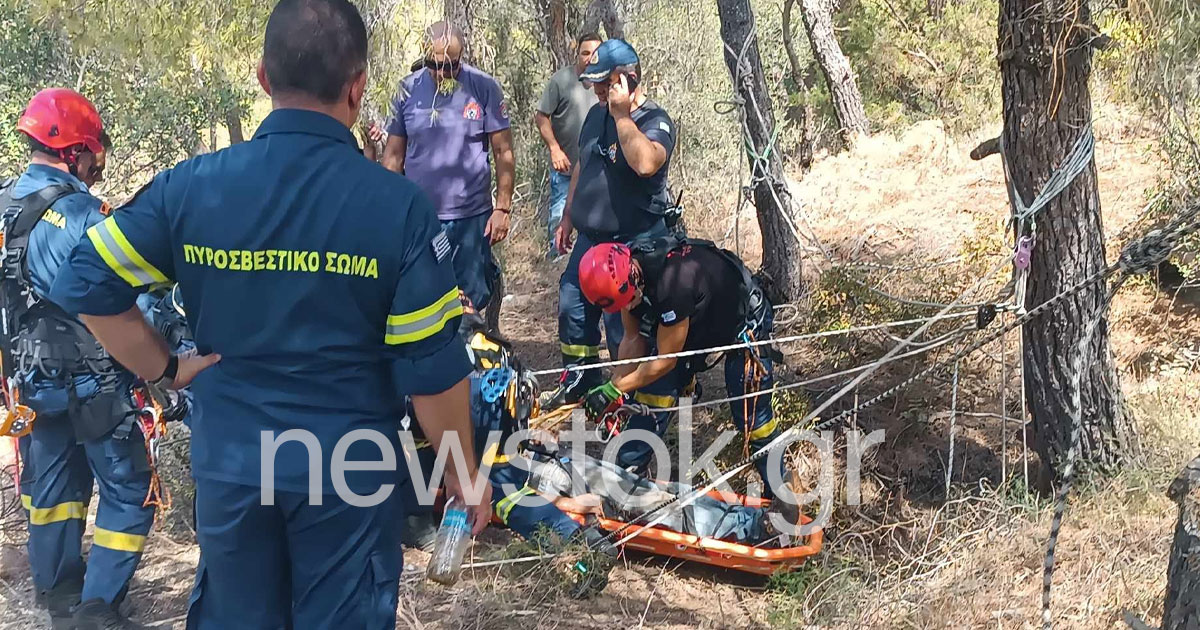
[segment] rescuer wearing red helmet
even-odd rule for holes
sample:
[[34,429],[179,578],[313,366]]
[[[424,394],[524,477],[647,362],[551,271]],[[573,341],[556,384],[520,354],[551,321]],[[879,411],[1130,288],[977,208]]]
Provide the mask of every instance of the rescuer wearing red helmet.
[[[0,340],[4,353],[4,376],[16,380],[21,402],[36,412],[31,434],[21,437],[23,502],[29,512],[29,557],[39,601],[48,607],[54,629],[142,628],[117,614],[140,559],[154,516],[153,507],[142,507],[152,482],[146,452],[129,397],[134,376],[111,359],[81,322],[49,299],[52,285],[83,235],[107,216],[109,208],[88,189],[102,178],[108,141],[98,111],[84,96],[70,89],[52,88],[35,94],[16,126],[30,145],[30,164],[20,178],[0,189],[4,251],[0,304],[9,335]],[[93,541],[86,564],[82,557],[82,539],[94,479],[100,489]]]
[[[592,247],[582,258],[579,269],[581,290],[588,301],[607,312],[621,314],[624,332],[618,351],[620,359],[660,356],[771,339],[773,310],[744,264],[736,255],[705,240],[684,238],[678,235],[623,244],[603,244]],[[669,408],[698,372],[710,366],[706,353],[680,358],[663,357],[632,365],[614,367],[612,380],[587,392],[583,406],[594,421],[628,400],[644,403],[653,414],[632,417],[626,428],[665,433],[670,413],[652,411],[656,408]],[[757,346],[725,352],[725,379],[729,397],[770,390],[773,384],[773,350],[768,346]],[[759,449],[779,435],[769,393],[731,403],[731,415],[735,424],[744,432],[748,448]],[[755,463],[764,482],[764,496],[771,498],[786,479],[781,448]],[[617,465],[643,471],[653,452],[649,444],[632,438],[618,450]]]

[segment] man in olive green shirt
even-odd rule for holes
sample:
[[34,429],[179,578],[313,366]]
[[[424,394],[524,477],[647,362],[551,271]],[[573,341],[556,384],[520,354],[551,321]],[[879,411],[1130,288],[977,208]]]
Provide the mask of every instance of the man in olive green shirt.
[[569,188],[571,170],[579,159],[579,138],[582,124],[590,108],[599,101],[592,90],[582,85],[579,78],[602,41],[598,34],[588,32],[577,39],[577,58],[575,64],[563,67],[552,76],[545,88],[534,119],[541,136],[549,151],[551,165],[548,230],[550,244],[547,258],[552,259],[558,255],[553,242],[554,233],[561,220]]

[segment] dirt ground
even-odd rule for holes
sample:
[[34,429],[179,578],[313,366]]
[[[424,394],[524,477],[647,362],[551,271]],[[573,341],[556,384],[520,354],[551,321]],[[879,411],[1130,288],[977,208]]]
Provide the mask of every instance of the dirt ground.
[[[1007,369],[1007,404],[1002,408],[998,364],[965,365],[957,409],[957,457],[949,496],[941,490],[948,452],[949,387],[942,380],[923,384],[861,418],[862,425],[887,428],[889,443],[869,462],[863,507],[836,509],[825,552],[807,569],[769,584],[766,579],[634,554],[624,557],[607,590],[595,600],[578,602],[563,598],[554,572],[537,565],[472,570],[457,586],[447,589],[421,581],[424,553],[407,552],[398,628],[679,628],[1030,628],[1040,626],[1041,561],[1050,518],[1046,502],[1010,481],[1025,465],[1018,423],[1001,424],[994,413],[1019,414],[1016,369]],[[974,163],[966,156],[975,143],[948,139],[940,123],[924,122],[898,137],[876,136],[850,152],[822,159],[792,186],[812,230],[838,262],[927,262],[965,256],[970,247],[999,245],[1008,206],[999,158]],[[1155,485],[1161,478],[1127,476],[1088,490],[1068,518],[1060,546],[1055,609],[1058,628],[1114,628],[1122,609],[1161,615],[1162,579],[1175,510]],[[1197,387],[1179,347],[1196,350],[1196,307],[1188,295],[1165,297],[1147,284],[1122,293],[1112,313],[1113,342],[1130,399],[1163,433],[1196,437]],[[508,284],[501,325],[527,365],[540,369],[558,364],[556,329],[557,278],[565,261],[545,262],[542,221],[526,217],[503,253]],[[1097,121],[1097,164],[1107,232],[1115,238],[1139,218],[1162,163],[1140,119],[1108,107]],[[165,628],[182,628],[197,550],[192,544],[155,533],[132,588],[129,607],[137,619]],[[23,549],[0,545],[0,628],[45,628],[43,614],[35,610]],[[875,335],[837,345],[788,346],[791,369],[781,372],[780,381],[847,368],[864,355],[884,349],[889,339]],[[743,238],[725,243],[753,260],[760,251],[752,208],[739,217],[705,216],[700,235],[720,239],[728,232]],[[474,547],[479,558],[494,559],[513,539],[507,532],[488,531]],[[926,288],[889,275],[888,289],[919,296]],[[880,382],[907,374],[921,362],[882,372]],[[1009,366],[1016,366],[1015,337],[1009,339],[1006,356]],[[1164,456],[1163,472],[1176,464],[1183,451]],[[804,332],[805,316],[779,333]],[[719,383],[711,383],[710,397],[721,396]],[[814,258],[811,275],[827,264]],[[966,263],[949,274],[971,273]]]

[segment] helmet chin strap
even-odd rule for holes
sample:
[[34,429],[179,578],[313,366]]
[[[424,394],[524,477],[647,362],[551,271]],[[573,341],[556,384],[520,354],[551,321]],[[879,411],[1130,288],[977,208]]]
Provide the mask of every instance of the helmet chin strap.
[[78,155],[84,151],[77,146],[59,150],[59,158],[67,164],[70,174],[78,179],[81,176],[79,174]]

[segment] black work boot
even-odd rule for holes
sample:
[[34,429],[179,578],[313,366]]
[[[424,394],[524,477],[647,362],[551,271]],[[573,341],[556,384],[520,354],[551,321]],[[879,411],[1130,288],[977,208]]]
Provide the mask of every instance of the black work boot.
[[574,404],[580,402],[592,386],[601,384],[596,376],[598,372],[594,370],[578,371],[564,370],[555,389],[542,393],[539,397],[539,407],[544,412],[548,412],[568,404]]
[[82,603],[75,608],[73,620],[73,630],[149,630],[149,626],[143,625],[124,617],[119,613],[117,604],[110,604],[100,599],[93,599]]
[[45,606],[50,615],[53,630],[72,630],[73,626],[72,619],[72,610],[80,601],[83,584],[82,578],[69,578],[47,591],[39,594],[40,603]]

